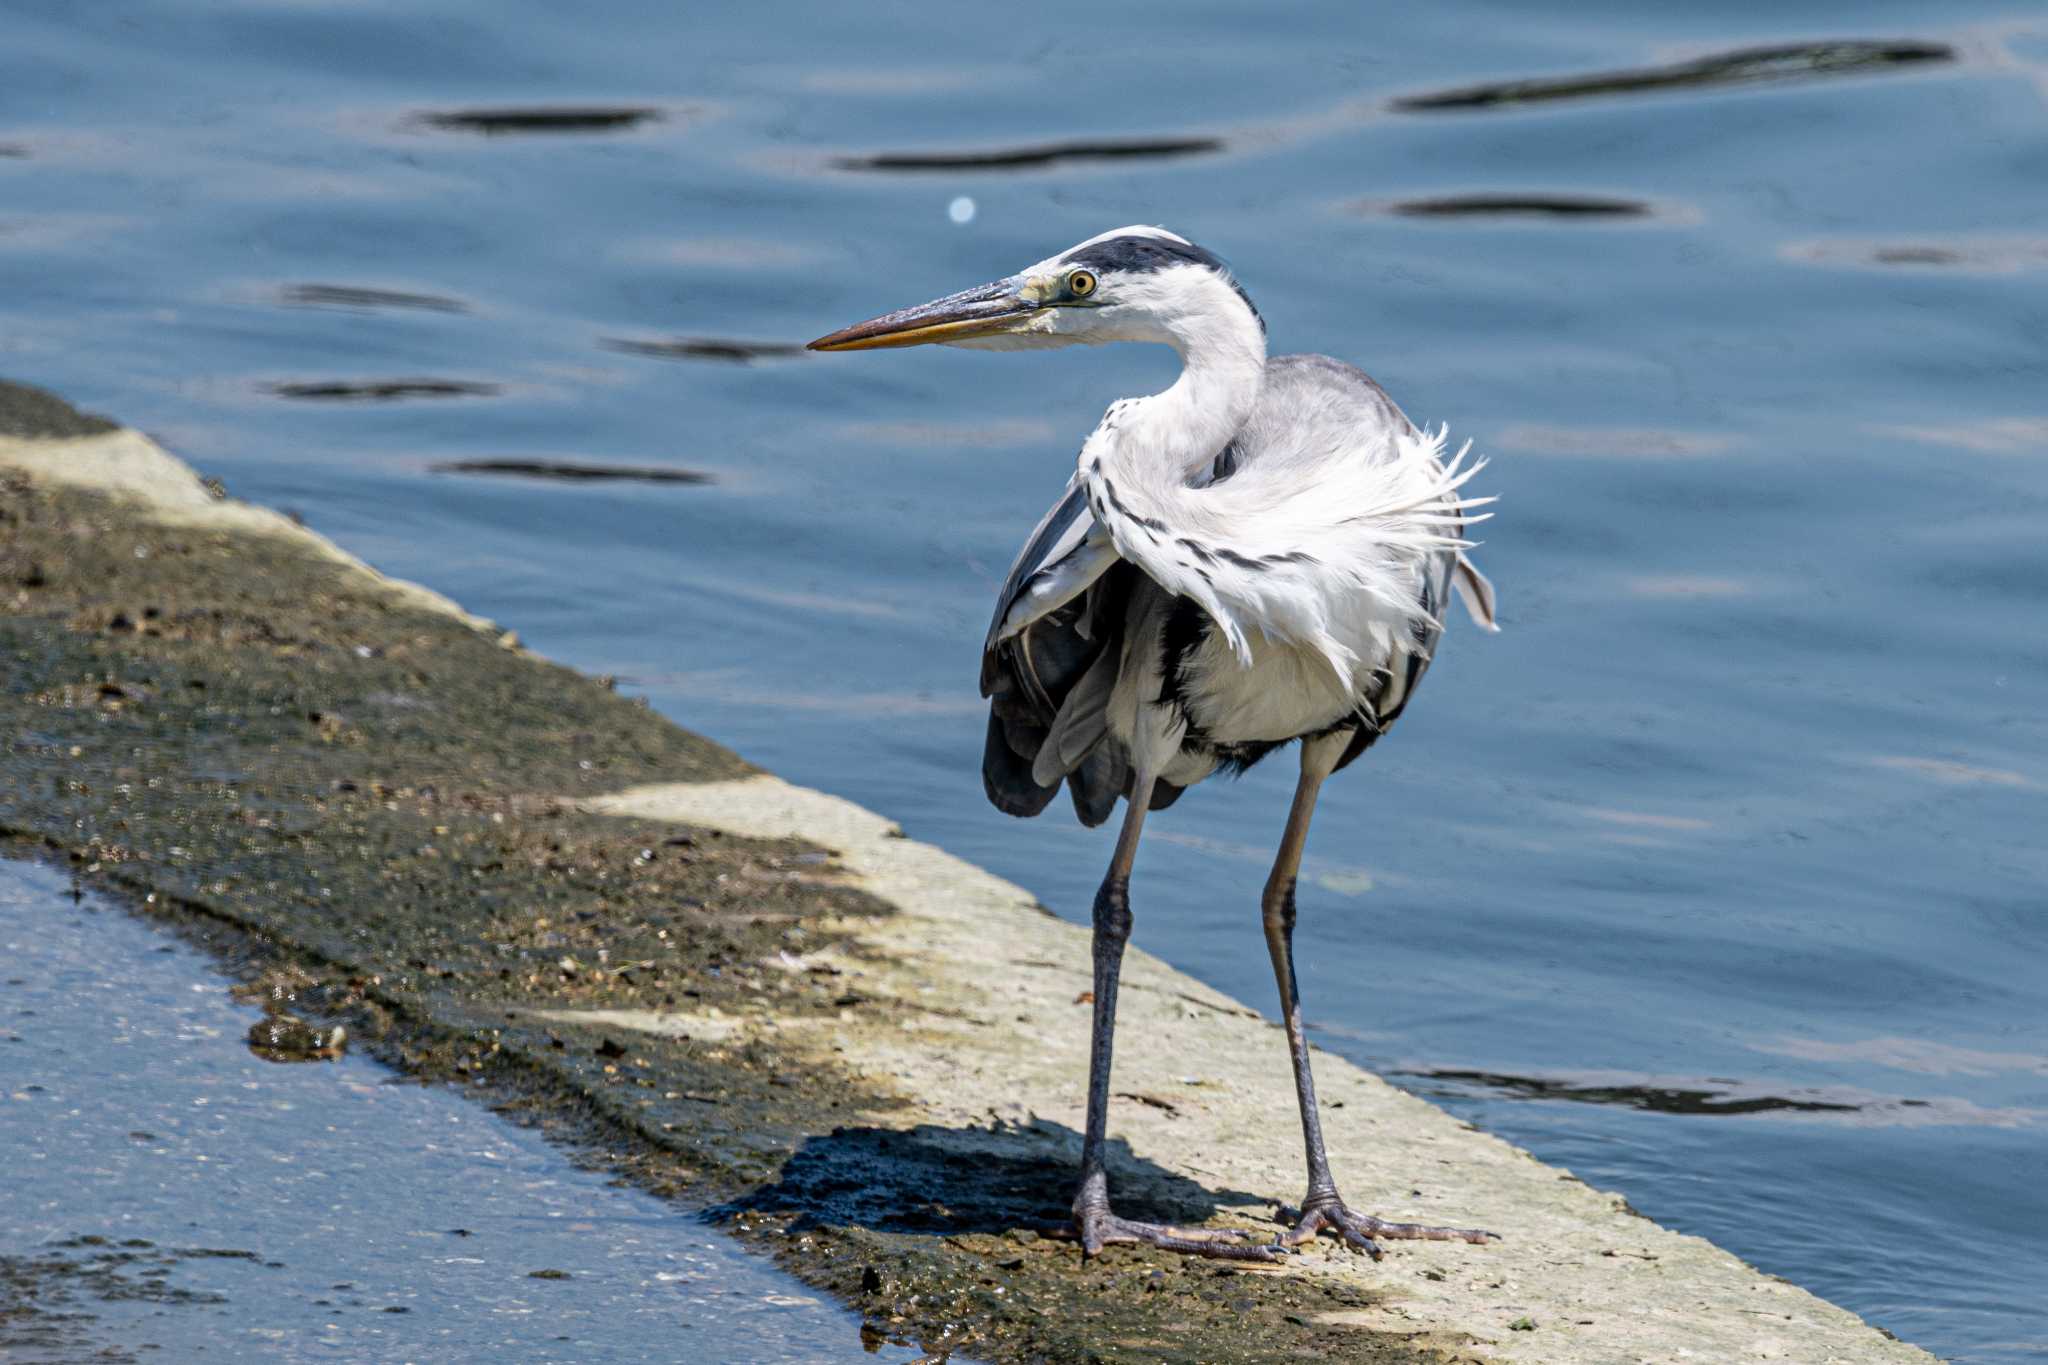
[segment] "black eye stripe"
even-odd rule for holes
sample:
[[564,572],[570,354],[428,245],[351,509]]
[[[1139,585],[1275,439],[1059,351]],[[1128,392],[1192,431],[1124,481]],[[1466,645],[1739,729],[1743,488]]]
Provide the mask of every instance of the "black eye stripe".
[[1220,270],[1227,269],[1219,258],[1199,246],[1164,238],[1131,235],[1112,238],[1077,249],[1064,258],[1066,265],[1086,267],[1098,272],[1112,271],[1143,273],[1181,264],[1197,264]]

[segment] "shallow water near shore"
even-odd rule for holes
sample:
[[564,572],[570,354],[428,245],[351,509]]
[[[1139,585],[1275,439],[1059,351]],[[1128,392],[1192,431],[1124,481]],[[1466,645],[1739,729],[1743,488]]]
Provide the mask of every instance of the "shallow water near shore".
[[858,1319],[670,1204],[575,1167],[560,1149],[439,1087],[419,1087],[365,1057],[291,1064],[258,1059],[245,1040],[261,1011],[236,1001],[203,952],[160,934],[94,895],[75,900],[61,874],[40,866],[0,861],[0,947],[7,954],[0,1023],[0,1279],[0,1358],[23,1363],[113,1359],[631,1361],[684,1358],[775,1361],[910,1360],[917,1352],[862,1341]]
[[[0,75],[0,370],[146,428],[239,495],[288,508],[386,570],[426,582],[789,778],[853,797],[1083,918],[1109,842],[1059,813],[1019,824],[981,804],[976,656],[991,592],[1104,404],[1169,381],[1168,353],[802,355],[791,348],[844,322],[989,278],[1120,222],[1165,222],[1231,258],[1284,350],[1326,350],[1371,369],[1411,412],[1494,456],[1484,489],[1504,497],[1479,559],[1502,587],[1504,634],[1485,639],[1459,622],[1400,731],[1329,789],[1311,845],[1301,944],[1307,1010],[1321,1042],[1942,1355],[2006,1362],[2048,1351],[2047,979],[2048,672],[2039,622],[2048,599],[2048,363],[2048,21],[2022,5],[1740,5],[1680,16],[1609,4],[1551,16],[1463,3],[1383,15],[1037,9],[1028,21],[812,7],[781,20],[615,5],[600,23],[524,2],[8,6]],[[1254,907],[1292,776],[1278,757],[1236,784],[1211,784],[1150,825],[1133,895],[1142,945],[1264,1009],[1272,997]]]

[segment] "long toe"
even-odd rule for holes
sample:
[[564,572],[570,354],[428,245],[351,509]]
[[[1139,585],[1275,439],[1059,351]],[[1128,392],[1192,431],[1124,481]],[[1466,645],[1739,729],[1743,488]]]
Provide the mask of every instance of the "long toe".
[[1299,1213],[1291,1209],[1281,1209],[1281,1221],[1293,1224],[1280,1240],[1290,1247],[1312,1241],[1318,1234],[1326,1232],[1353,1248],[1378,1259],[1383,1255],[1379,1240],[1414,1240],[1461,1241],[1477,1245],[1500,1239],[1498,1234],[1482,1230],[1393,1222],[1351,1210],[1341,1199],[1331,1198],[1309,1202]]
[[1178,1253],[1214,1259],[1271,1264],[1285,1259],[1285,1249],[1277,1240],[1262,1243],[1256,1240],[1258,1235],[1247,1230],[1187,1229],[1121,1218],[1105,1210],[1077,1213],[1066,1234],[1081,1242],[1084,1255],[1094,1256],[1107,1244],[1143,1244]]

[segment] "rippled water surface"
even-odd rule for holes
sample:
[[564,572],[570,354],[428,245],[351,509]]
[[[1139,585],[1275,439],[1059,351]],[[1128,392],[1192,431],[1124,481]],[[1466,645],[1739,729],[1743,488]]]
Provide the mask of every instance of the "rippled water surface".
[[[286,506],[378,564],[429,582],[791,778],[851,795],[1082,917],[1109,842],[1059,816],[1014,823],[981,803],[976,659],[990,593],[1106,402],[1170,380],[1163,350],[805,356],[792,348],[836,325],[998,275],[1116,224],[1162,221],[1229,256],[1284,349],[1325,350],[1366,365],[1414,414],[1477,442],[1502,505],[1481,558],[1503,590],[1503,635],[1457,627],[1400,732],[1328,791],[1304,891],[1304,990],[1320,1038],[1635,1202],[1957,1359],[2023,1360],[2048,1350],[2048,850],[2048,541],[2048,18],[2026,3],[1646,6],[1175,7],[567,6],[476,0],[0,4],[0,368],[142,425],[241,495]],[[1134,895],[1140,943],[1253,1002],[1270,1000],[1255,901],[1292,778],[1284,759],[1198,792],[1150,826]]]
[[0,1359],[24,1365],[87,1360],[627,1362],[684,1359],[808,1362],[911,1359],[908,1349],[862,1345],[857,1319],[671,1205],[577,1168],[537,1134],[514,1128],[445,1088],[418,1086],[363,1058],[294,1065],[258,1060],[245,1041],[261,1011],[235,1001],[207,958],[94,899],[74,900],[61,877],[41,867],[0,862],[0,948],[7,958],[0,1017]]

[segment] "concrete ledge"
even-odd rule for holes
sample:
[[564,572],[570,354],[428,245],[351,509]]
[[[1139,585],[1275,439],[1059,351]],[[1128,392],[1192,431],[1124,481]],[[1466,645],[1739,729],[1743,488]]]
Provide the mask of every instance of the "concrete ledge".
[[0,430],[0,467],[21,470],[48,486],[94,491],[122,498],[153,524],[271,537],[361,575],[406,606],[450,617],[481,631],[496,631],[494,623],[467,612],[445,596],[417,584],[383,575],[330,541],[278,512],[221,496],[206,485],[196,473],[140,432],[124,428],[54,439],[29,439]]
[[[1317,1060],[1332,1158],[1349,1199],[1386,1216],[1491,1227],[1501,1244],[1396,1244],[1378,1265],[1324,1244],[1274,1272],[1235,1272],[1121,1248],[1091,1264],[1026,1230],[1064,1205],[1082,1122],[1090,972],[1086,931],[1045,914],[1026,892],[903,833],[885,817],[765,775],[568,671],[497,645],[496,628],[427,589],[392,581],[282,516],[221,498],[140,433],[69,421],[0,384],[0,569],[0,627],[15,722],[1,748],[0,832],[69,855],[80,872],[263,945],[248,970],[290,970],[308,1010],[327,1009],[393,1062],[552,1124],[624,1175],[699,1207],[715,1202],[799,1274],[845,1295],[883,1332],[995,1359],[1608,1362],[1769,1360],[1890,1364],[1931,1358],[1701,1240],[1660,1229],[1605,1194],[1326,1053]],[[1281,1033],[1257,1012],[1133,950],[1120,1020],[1111,1178],[1128,1212],[1229,1225],[1261,1224],[1302,1192],[1299,1140]],[[120,624],[137,592],[168,594],[162,629]],[[98,582],[129,559],[130,542],[154,555],[144,584]],[[238,598],[253,578],[270,599]]]
[[[1316,1061],[1333,1164],[1348,1195],[1385,1217],[1499,1229],[1506,1240],[1490,1246],[1402,1242],[1379,1264],[1329,1248],[1299,1257],[1297,1273],[1354,1278],[1385,1296],[1336,1320],[1411,1335],[1476,1358],[1506,1362],[1730,1361],[1923,1362],[1932,1358],[1787,1282],[1765,1276],[1704,1240],[1668,1231],[1632,1212],[1619,1196],[1603,1192],[1325,1052]],[[733,782],[645,787],[585,802],[586,809],[767,838],[803,837],[836,851],[861,884],[900,912],[875,922],[829,960],[875,991],[924,1012],[920,1028],[873,1030],[845,1020],[781,1028],[782,1044],[845,1060],[902,1097],[892,1123],[943,1127],[1050,1118],[1078,1131],[1085,1099],[1088,1009],[1074,1001],[1091,977],[1088,932],[1040,911],[1030,894],[932,846],[904,838],[894,824],[849,802],[764,775]],[[1266,1224],[1276,1202],[1298,1200],[1303,1185],[1292,1086],[1277,1025],[1136,949],[1127,965],[1112,1129],[1152,1163],[1260,1197],[1225,1209],[1217,1224]],[[676,1026],[658,1013],[612,1019],[655,1030]]]

